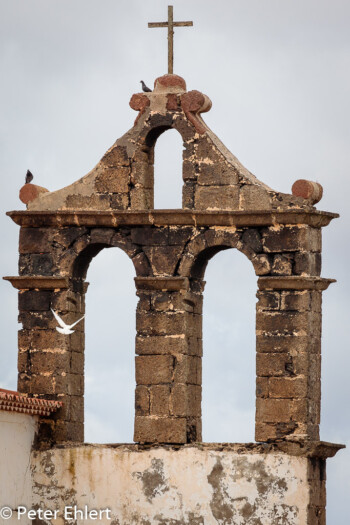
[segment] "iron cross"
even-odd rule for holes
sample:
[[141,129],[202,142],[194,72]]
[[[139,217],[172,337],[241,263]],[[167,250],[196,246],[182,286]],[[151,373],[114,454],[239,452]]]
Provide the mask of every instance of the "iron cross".
[[193,26],[193,21],[177,22],[173,22],[173,6],[168,6],[168,22],[152,23],[148,23],[149,28],[168,27],[168,73],[173,75],[173,53],[174,27]]

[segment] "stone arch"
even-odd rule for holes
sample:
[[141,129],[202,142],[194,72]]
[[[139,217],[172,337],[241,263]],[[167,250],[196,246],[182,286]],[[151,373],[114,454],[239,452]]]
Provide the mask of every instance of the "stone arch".
[[[190,156],[189,147],[192,152],[192,146],[188,146],[193,140],[195,136],[195,130],[192,125],[183,118],[170,112],[165,115],[155,115],[150,117],[147,122],[147,125],[142,128],[138,136],[131,166],[131,205],[143,206],[147,209],[154,209],[154,170],[155,148],[158,138],[167,131],[173,129],[179,133],[182,139],[183,147],[184,151],[182,165],[183,191],[182,208],[185,207],[186,199],[186,179],[195,179],[195,166],[186,162],[186,156]],[[133,193],[139,196],[139,200],[133,200]],[[193,173],[188,173],[190,168]]]
[[199,279],[203,279],[206,267],[210,259],[218,252],[227,249],[234,248],[243,253],[252,262],[256,274],[258,266],[261,262],[261,258],[268,257],[260,253],[262,250],[261,237],[258,231],[254,229],[251,230],[239,231],[235,228],[225,230],[221,229],[210,228],[201,232],[189,242],[182,256],[179,266],[179,275],[190,278]]
[[81,236],[66,250],[58,261],[58,265],[61,275],[67,275],[71,277],[74,288],[80,289],[78,283],[82,283],[85,279],[90,262],[102,249],[107,248],[115,247],[119,248],[128,255],[134,265],[136,276],[148,276],[151,272],[151,268],[148,259],[140,247],[131,242],[129,238],[130,230],[124,233],[112,228],[96,228],[86,232]]

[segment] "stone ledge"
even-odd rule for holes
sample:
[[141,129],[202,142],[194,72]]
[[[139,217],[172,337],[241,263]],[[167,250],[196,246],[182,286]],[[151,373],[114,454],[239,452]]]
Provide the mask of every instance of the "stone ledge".
[[174,225],[183,226],[233,226],[237,227],[260,226],[269,226],[281,224],[288,225],[307,225],[318,228],[328,225],[332,219],[339,217],[338,214],[316,210],[308,212],[299,210],[277,211],[201,211],[178,209],[168,210],[132,211],[100,211],[88,210],[84,211],[62,210],[53,212],[47,211],[12,211],[6,213],[17,224],[23,227],[34,227],[51,226],[56,227],[77,226],[98,227],[139,226],[145,225],[164,226]]
[[317,277],[288,276],[287,276],[280,276],[276,277],[260,277],[258,280],[258,284],[259,290],[317,290],[319,291],[326,290],[330,284],[337,281],[334,279],[328,279]]
[[189,444],[152,444],[120,443],[103,444],[85,443],[68,443],[55,445],[53,449],[91,447],[96,448],[115,448],[121,450],[139,452],[146,450],[162,449],[170,451],[180,451],[186,449],[191,449],[217,451],[230,451],[239,454],[268,454],[281,452],[291,456],[304,457],[315,457],[325,459],[329,457],[333,457],[339,450],[346,448],[344,444],[337,444],[321,441],[289,441],[284,441],[264,443],[208,443],[200,442]]
[[138,290],[149,290],[172,291],[189,290],[189,282],[188,278],[184,277],[134,277],[135,283]]
[[58,289],[67,289],[69,285],[69,281],[67,277],[61,277],[39,276],[7,276],[2,279],[9,281],[13,287],[20,290],[35,289],[45,289],[49,290]]

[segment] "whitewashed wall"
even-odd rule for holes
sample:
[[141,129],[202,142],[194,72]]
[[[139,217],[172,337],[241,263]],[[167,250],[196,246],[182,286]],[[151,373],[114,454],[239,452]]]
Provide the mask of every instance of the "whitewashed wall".
[[[37,424],[37,418],[30,415],[0,410],[0,509],[5,506],[10,508],[13,512],[12,518],[0,521],[2,523],[10,525],[18,524],[17,514],[15,510],[21,505],[31,508],[32,504],[32,484],[30,464],[30,455]],[[27,525],[32,522],[24,517],[20,520],[21,525]]]
[[[263,525],[282,523],[290,525],[299,525],[307,522],[307,507],[309,500],[309,489],[307,479],[307,459],[288,455],[279,452],[266,454],[242,447],[242,451],[190,446],[177,450],[162,447],[139,451],[136,446],[121,446],[115,447],[86,445],[54,449],[44,452],[34,452],[32,456],[34,503],[42,508],[58,510],[57,519],[51,523],[63,524],[63,507],[77,505],[78,509],[99,510],[110,509],[110,515],[101,514],[98,523],[117,525],[208,525],[227,524],[242,525],[248,523]],[[76,524],[96,523],[96,521],[77,519]]]

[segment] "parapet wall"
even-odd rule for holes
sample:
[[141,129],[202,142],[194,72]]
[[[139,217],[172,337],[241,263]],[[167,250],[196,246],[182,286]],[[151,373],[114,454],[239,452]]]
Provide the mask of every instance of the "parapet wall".
[[[292,525],[324,523],[325,490],[324,473],[324,459],[309,456],[297,445],[289,445],[297,455],[285,452],[276,446],[251,444],[239,445],[202,444],[193,446],[142,448],[136,445],[123,445],[113,446],[99,445],[69,446],[34,452],[32,458],[34,506],[58,511],[58,517],[63,518],[65,505],[79,509],[98,510],[110,509],[110,514],[102,513],[99,523],[112,525],[216,525],[221,522],[228,525],[249,524],[270,525],[285,524]],[[59,523],[69,523],[63,519]]]

